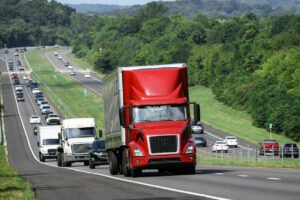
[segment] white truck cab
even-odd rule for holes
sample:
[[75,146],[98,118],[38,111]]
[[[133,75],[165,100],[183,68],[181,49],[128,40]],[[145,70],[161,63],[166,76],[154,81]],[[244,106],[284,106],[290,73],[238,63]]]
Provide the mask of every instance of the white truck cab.
[[57,126],[39,126],[37,132],[37,134],[38,142],[37,142],[39,154],[39,160],[44,163],[45,159],[57,158],[57,149],[60,145],[59,135],[61,131],[61,126],[59,125]]
[[73,162],[83,162],[86,167],[89,163],[89,152],[96,135],[96,124],[94,118],[75,118],[71,119],[64,119],[62,122],[62,131],[59,137],[60,137],[61,145],[58,149],[57,156],[57,162],[58,166],[66,167],[66,166],[70,167]]

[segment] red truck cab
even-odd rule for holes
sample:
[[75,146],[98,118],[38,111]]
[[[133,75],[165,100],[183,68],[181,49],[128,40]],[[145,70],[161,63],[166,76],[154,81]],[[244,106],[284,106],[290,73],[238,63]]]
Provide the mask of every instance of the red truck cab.
[[259,142],[260,147],[259,148],[259,153],[260,155],[264,155],[268,153],[275,154],[273,155],[278,155],[279,153],[279,145],[276,141],[275,139],[264,139],[260,144]]

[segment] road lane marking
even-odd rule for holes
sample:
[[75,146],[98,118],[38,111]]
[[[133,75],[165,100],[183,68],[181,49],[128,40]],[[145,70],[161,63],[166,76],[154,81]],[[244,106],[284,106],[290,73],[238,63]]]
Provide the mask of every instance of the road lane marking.
[[250,176],[247,175],[237,175],[240,177],[244,177],[245,178]]
[[282,179],[280,178],[273,178],[271,177],[266,179],[271,180],[278,180],[278,181]]
[[[116,177],[109,175],[81,170],[72,168],[63,168],[64,169],[71,170],[84,173],[100,176],[108,178],[115,180],[131,183],[149,187],[180,193],[194,196],[203,197],[211,199],[220,200],[231,200],[229,199],[215,196],[199,193],[191,192],[177,189],[161,186],[151,184],[135,181],[122,178]],[[15,98],[15,100],[17,107],[18,112],[21,123],[22,124],[25,135],[27,142],[27,143],[32,154],[34,159],[41,164],[44,165],[57,168],[62,168],[62,167],[55,166],[47,163],[40,162],[39,160],[34,153],[33,149],[32,149],[28,135],[24,124],[23,119],[20,113],[20,109]],[[11,87],[13,88],[12,82],[10,78]],[[13,93],[15,97],[15,93],[13,91]],[[8,64],[7,66],[7,71],[8,69]]]
[[224,175],[224,173],[215,173],[215,175]]

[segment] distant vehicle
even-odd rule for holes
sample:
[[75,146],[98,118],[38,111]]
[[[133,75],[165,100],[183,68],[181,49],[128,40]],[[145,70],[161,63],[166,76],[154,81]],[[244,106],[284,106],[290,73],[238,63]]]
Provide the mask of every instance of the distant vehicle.
[[195,134],[201,134],[199,133],[203,134],[204,133],[204,129],[201,123],[199,122],[197,122],[197,123],[191,126],[192,133]]
[[37,102],[37,100],[44,97],[42,92],[37,92],[39,93],[35,93],[35,102]]
[[52,110],[48,110],[43,114],[45,115],[45,119],[47,119],[48,115],[53,114],[54,114]]
[[57,147],[61,146],[60,145],[60,143],[58,135],[61,131],[61,126],[39,126],[37,131],[37,135],[38,143],[37,142],[39,154],[39,159],[41,162],[45,162],[46,159],[57,158]]
[[103,139],[99,139],[101,140],[96,140],[92,143],[92,147],[89,153],[89,167],[94,170],[95,166],[103,164],[108,164],[108,156],[106,151],[105,140]]
[[19,85],[20,84],[20,80],[18,79],[14,79],[13,81],[13,85]]
[[89,74],[85,74],[85,78],[91,78],[91,75]]
[[43,105],[41,108],[41,112],[42,114],[46,114],[46,113],[51,111],[51,109],[49,105]]
[[208,146],[207,145],[205,137],[201,136],[194,136],[194,138],[195,146],[200,147],[200,146],[204,147]]
[[33,80],[32,79],[28,79],[26,83],[26,86],[29,87],[30,87],[33,82]]
[[76,76],[76,72],[74,71],[72,71],[68,74],[70,74],[70,76]]
[[29,76],[30,75],[25,74],[24,76],[23,74],[23,80],[28,80]]
[[39,116],[37,115],[32,115],[29,119],[30,124],[40,124],[41,122],[41,120]]
[[15,51],[14,56],[18,56],[20,55],[16,52]]
[[37,99],[36,103],[37,101],[37,105],[41,105],[39,104],[43,101],[45,101],[44,98],[41,98]]
[[58,56],[58,52],[54,52],[54,56]]
[[8,52],[10,51],[6,49],[4,52],[6,54],[10,53]]
[[17,60],[16,63],[19,67],[21,64],[20,60]]
[[238,146],[238,141],[236,137],[234,136],[226,136],[224,142],[225,140],[226,144],[230,147],[234,147],[237,148]]
[[13,66],[13,61],[11,60],[9,60],[8,64],[10,65],[8,66]]
[[17,89],[16,91],[16,95],[17,94],[23,93],[23,90],[21,89]]
[[60,60],[64,59],[63,58],[63,57],[59,55],[58,58]]
[[296,143],[285,143],[281,146],[283,147],[280,147],[279,154],[280,157],[291,157],[298,158],[299,156],[299,149]]
[[227,153],[228,151],[228,145],[223,141],[216,141],[214,145],[212,147],[212,152],[223,152]]
[[19,70],[22,71],[26,70],[25,69],[24,66],[19,66]]
[[32,91],[33,94],[39,93],[41,91],[37,88],[33,88]]
[[17,93],[16,96],[16,100],[19,101],[24,101],[25,100],[24,97],[23,93]]
[[268,153],[275,154],[273,155],[278,155],[279,153],[279,144],[275,141],[277,140],[271,139],[264,139],[260,144],[259,142],[260,147],[259,148],[259,153],[260,155],[264,155]]
[[16,85],[15,90],[22,90],[23,91],[22,85]]
[[46,106],[50,106],[48,102],[47,101],[44,101],[40,102],[40,110],[42,110],[43,106],[48,105]]
[[12,73],[11,78],[14,79],[18,79],[19,78],[17,73]]
[[45,117],[46,121],[48,125],[59,125],[60,123],[60,117],[56,114],[47,114],[49,115]]
[[69,62],[65,62],[65,66],[69,66],[71,64]]
[[33,134],[36,135],[37,135],[38,127],[36,125],[33,129]]
[[34,82],[33,82],[30,84],[31,90],[35,88],[38,88],[38,83]]
[[68,69],[73,69],[73,67],[74,66],[70,65],[69,64]]
[[14,70],[13,66],[9,66],[9,70],[12,71]]
[[17,48],[14,50],[17,52],[19,52],[19,49]]

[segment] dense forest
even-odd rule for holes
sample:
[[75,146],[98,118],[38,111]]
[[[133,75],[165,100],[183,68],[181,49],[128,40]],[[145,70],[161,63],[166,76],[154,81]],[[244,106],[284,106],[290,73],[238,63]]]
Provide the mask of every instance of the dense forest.
[[230,18],[222,16],[210,18],[198,13],[191,19],[180,14],[167,16],[168,8],[162,4],[153,2],[148,4],[133,16],[123,15],[119,17],[109,17],[89,16],[82,14],[76,14],[73,9],[53,1],[41,0],[24,0],[6,1],[0,0],[0,47],[7,43],[10,47],[17,46],[61,44],[66,45],[71,44],[73,52],[76,56],[85,58],[98,70],[107,74],[119,66],[144,65],[184,62],[188,64],[189,84],[191,86],[200,84],[211,88],[217,99],[226,104],[240,110],[245,110],[250,113],[256,126],[267,128],[269,123],[273,123],[273,130],[300,142],[300,15],[271,16],[264,18],[258,18],[255,14],[251,13]]

